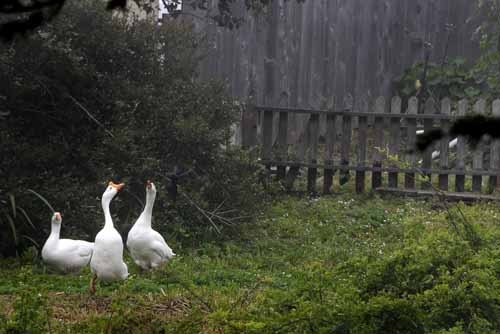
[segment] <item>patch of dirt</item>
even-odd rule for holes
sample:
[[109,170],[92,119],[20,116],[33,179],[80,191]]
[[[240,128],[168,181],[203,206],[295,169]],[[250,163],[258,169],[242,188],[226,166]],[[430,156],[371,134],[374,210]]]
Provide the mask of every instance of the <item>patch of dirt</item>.
[[[94,317],[113,314],[113,297],[107,296],[91,296],[87,294],[68,294],[61,292],[49,294],[48,298],[52,313],[52,318],[57,321],[65,324],[80,322],[88,319]],[[125,303],[130,310],[139,310],[145,317],[152,318],[169,318],[178,317],[186,314],[192,306],[190,301],[181,295],[173,298],[168,298],[160,294],[138,294],[128,296],[124,299],[120,296],[121,303]],[[12,306],[16,296],[14,295],[0,295],[0,314],[8,316],[13,312]]]

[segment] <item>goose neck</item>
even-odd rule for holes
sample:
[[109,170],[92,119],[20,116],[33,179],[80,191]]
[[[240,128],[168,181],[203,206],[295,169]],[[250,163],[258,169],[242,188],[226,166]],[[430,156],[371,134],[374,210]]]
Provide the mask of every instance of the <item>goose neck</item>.
[[144,210],[142,214],[143,218],[142,221],[146,224],[150,226],[151,224],[152,213],[155,199],[155,193],[153,193],[147,192],[146,198],[146,202]]
[[51,227],[51,231],[50,238],[59,239],[60,234],[61,224],[56,223],[52,223]]
[[102,206],[104,214],[105,220],[105,226],[103,227],[113,227],[112,216],[111,218],[110,209],[110,200],[107,198],[103,198],[102,201]]

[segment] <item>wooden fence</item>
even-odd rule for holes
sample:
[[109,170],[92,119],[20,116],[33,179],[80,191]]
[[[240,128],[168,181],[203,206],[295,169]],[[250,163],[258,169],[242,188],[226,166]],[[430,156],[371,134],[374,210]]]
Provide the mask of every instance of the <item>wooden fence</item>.
[[[270,107],[253,107],[248,112],[247,119],[257,120],[260,131],[255,128],[247,128],[243,135],[247,142],[260,146],[261,162],[275,172],[289,190],[295,189],[296,181],[302,170],[307,170],[307,192],[318,192],[320,176],[323,194],[331,192],[335,176],[338,172],[339,184],[345,184],[354,173],[355,191],[362,194],[367,188],[378,189],[407,191],[430,190],[434,187],[441,190],[460,193],[469,192],[480,193],[493,192],[497,184],[497,177],[500,173],[500,142],[485,138],[474,148],[470,147],[464,138],[459,137],[451,146],[452,138],[444,138],[424,152],[416,152],[415,147],[418,131],[429,131],[438,127],[447,130],[452,121],[469,113],[490,114],[500,117],[500,99],[488,104],[483,98],[472,104],[465,100],[454,102],[447,98],[439,102],[432,99],[421,101],[414,97],[405,102],[404,111],[401,98],[395,97],[388,103],[384,97],[379,97],[373,104],[363,103],[361,111],[352,109],[353,102],[347,101],[343,110],[313,110]],[[302,135],[304,140],[292,143],[289,138],[289,114],[303,114],[308,119]],[[324,121],[327,129],[320,135],[320,124]]]

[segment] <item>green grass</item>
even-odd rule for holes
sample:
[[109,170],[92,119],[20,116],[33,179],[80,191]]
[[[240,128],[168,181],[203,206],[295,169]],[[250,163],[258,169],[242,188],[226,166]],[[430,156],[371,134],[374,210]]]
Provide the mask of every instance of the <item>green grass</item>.
[[[485,203],[468,206],[460,206],[469,224],[463,224],[455,205],[450,209],[454,224],[450,223],[449,213],[434,201],[425,202],[344,195],[339,197],[316,199],[281,198],[274,203],[256,224],[242,227],[232,236],[184,250],[163,269],[152,273],[143,273],[127,258],[131,275],[126,282],[100,285],[96,297],[88,296],[89,271],[67,276],[46,273],[42,265],[19,265],[16,260],[3,260],[0,264],[0,304],[0,315],[7,319],[9,333],[17,333],[23,322],[33,323],[33,332],[96,333],[427,333],[500,333],[500,289],[500,210],[496,205]],[[30,326],[21,328],[27,334]]]

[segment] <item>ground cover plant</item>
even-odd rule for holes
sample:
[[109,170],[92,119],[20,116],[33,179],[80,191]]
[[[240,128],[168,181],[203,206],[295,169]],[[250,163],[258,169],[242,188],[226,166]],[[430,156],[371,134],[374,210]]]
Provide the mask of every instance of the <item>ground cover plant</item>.
[[[419,201],[343,195],[337,197],[314,199],[281,198],[270,207],[256,224],[244,226],[239,235],[223,241],[206,242],[187,248],[165,268],[152,273],[142,274],[129,262],[133,274],[125,283],[102,285],[95,298],[87,295],[89,271],[68,277],[47,273],[42,265],[30,263],[30,255],[24,257],[24,265],[17,260],[3,260],[0,278],[0,316],[5,319],[0,333],[56,332],[75,333],[373,333],[500,333],[500,209],[492,202],[444,209],[437,201]],[[480,239],[473,243],[466,232],[465,223]],[[467,219],[467,223],[460,220],[460,210]]]

